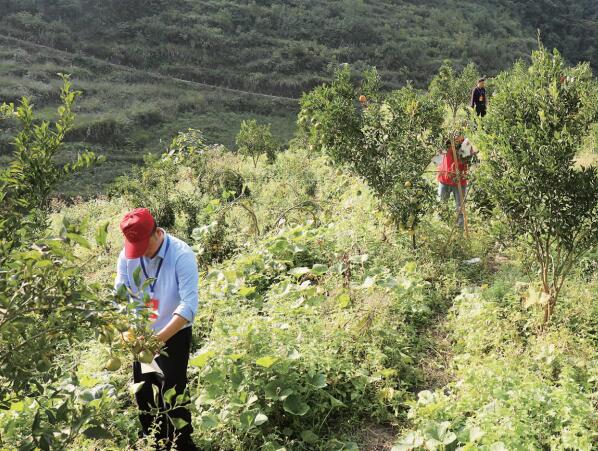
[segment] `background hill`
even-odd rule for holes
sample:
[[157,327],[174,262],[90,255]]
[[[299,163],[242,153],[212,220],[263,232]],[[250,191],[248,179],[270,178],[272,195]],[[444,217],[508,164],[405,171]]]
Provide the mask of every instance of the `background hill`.
[[[236,89],[294,98],[330,77],[333,67],[349,62],[358,72],[372,64],[377,67],[387,88],[396,88],[411,79],[417,87],[425,87],[443,60],[450,59],[458,67],[473,60],[484,74],[493,75],[519,58],[526,58],[535,44],[538,28],[547,47],[557,46],[572,62],[584,60],[598,65],[598,5],[592,0],[554,2],[550,0],[519,2],[504,0],[455,1],[451,0],[399,1],[303,1],[155,0],[0,0],[0,101],[13,101],[24,95],[30,96],[45,116],[56,104],[57,72],[73,73],[76,88],[84,90],[76,131],[70,136],[73,152],[89,146],[111,157],[110,162],[99,170],[93,180],[101,185],[139,160],[144,152],[164,150],[162,139],[173,136],[178,130],[192,126],[203,130],[208,140],[232,146],[242,118],[255,118],[263,122],[272,122],[275,135],[284,143],[293,133],[297,105],[293,101],[222,91],[165,78],[172,77]],[[10,133],[0,133],[0,156],[9,154]],[[11,40],[8,36],[60,50],[64,53]]]
[[480,0],[371,1],[355,0],[328,1],[304,0],[299,1],[161,0],[110,0],[106,1],[80,0],[4,0],[0,4],[6,13],[0,24],[7,33],[63,49],[81,51],[119,63],[153,69],[195,80],[285,95],[298,95],[326,78],[327,65],[346,62],[358,66],[375,65],[381,70],[387,83],[395,87],[410,79],[421,85],[426,84],[443,59],[450,58],[462,64],[472,60],[485,72],[492,74],[506,67],[515,59],[528,54],[535,41],[536,29],[540,29],[547,47],[556,46],[574,62],[588,60],[596,64],[598,7],[593,0],[538,1]]

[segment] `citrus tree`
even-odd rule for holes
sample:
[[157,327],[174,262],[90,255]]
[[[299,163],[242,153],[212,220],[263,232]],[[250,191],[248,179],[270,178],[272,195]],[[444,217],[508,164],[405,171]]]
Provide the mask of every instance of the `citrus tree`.
[[[0,171],[0,409],[11,412],[10,420],[1,424],[0,447],[4,447],[10,437],[17,436],[12,443],[20,449],[65,449],[81,433],[91,437],[105,436],[105,432],[97,422],[96,414],[101,402],[90,394],[84,395],[71,365],[57,362],[60,355],[68,354],[76,343],[89,338],[93,332],[105,335],[113,328],[112,324],[119,314],[111,295],[98,286],[87,284],[80,268],[85,264],[75,256],[75,246],[92,247],[84,236],[88,223],[71,224],[65,221],[59,236],[49,236],[47,231],[50,196],[64,177],[92,164],[97,159],[92,153],[83,153],[76,162],[60,166],[56,161],[74,119],[72,108],[78,93],[72,90],[68,78],[64,77],[64,86],[61,93],[62,104],[59,108],[57,122],[36,121],[31,104],[24,98],[18,106],[3,104],[0,109],[3,119],[16,121],[19,131],[13,142],[13,158],[6,169]],[[96,238],[101,249],[106,243],[107,223],[97,227]],[[27,427],[28,433],[20,435],[14,431]]]
[[442,65],[430,84],[429,89],[430,94],[444,103],[451,112],[452,120],[456,120],[459,109],[469,104],[471,91],[479,78],[479,73],[475,65],[471,63],[464,67],[460,73],[454,70],[450,62],[445,61]]
[[394,222],[411,233],[415,244],[415,230],[423,215],[432,208],[435,197],[434,186],[423,176],[441,141],[443,114],[440,102],[416,91],[411,85],[386,94],[381,91],[379,77],[375,69],[365,73],[360,86],[354,86],[349,68],[345,67],[339,70],[331,84],[318,87],[302,98],[299,122],[308,136],[311,146],[318,146],[338,164],[344,165],[363,178],[383,202]]
[[531,66],[519,62],[508,72],[500,75],[497,80],[493,106],[475,137],[483,155],[480,185],[489,195],[493,203],[507,219],[515,232],[529,238],[538,265],[541,290],[530,296],[530,301],[544,305],[544,324],[549,321],[567,275],[580,256],[598,243],[598,175],[596,167],[579,167],[575,161],[585,135],[598,117],[598,88],[587,63],[568,68],[559,52],[550,53],[541,46],[532,56]]
[[251,158],[255,168],[260,157],[265,153],[269,159],[274,158],[278,145],[272,134],[270,124],[258,124],[256,120],[244,120],[241,124],[239,133],[236,138],[236,142],[239,152],[243,155]]

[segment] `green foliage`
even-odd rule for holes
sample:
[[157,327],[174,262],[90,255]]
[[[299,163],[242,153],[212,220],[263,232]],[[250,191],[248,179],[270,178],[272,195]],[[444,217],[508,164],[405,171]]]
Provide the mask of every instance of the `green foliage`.
[[[455,300],[449,325],[457,354],[454,358],[455,381],[439,390],[420,392],[417,400],[412,402],[409,415],[415,427],[413,431],[405,433],[393,450],[430,449],[442,449],[441,442],[449,448],[462,447],[466,449],[518,449],[523,443],[531,449],[563,449],[586,450],[594,449],[596,442],[595,432],[598,420],[592,399],[596,392],[595,333],[593,341],[586,338],[586,332],[592,325],[595,310],[590,299],[582,293],[571,293],[573,298],[563,304],[564,314],[560,315],[558,326],[548,334],[537,336],[534,332],[540,323],[530,318],[521,302],[518,287],[512,275],[503,274],[492,287],[482,291],[465,291]],[[568,324],[560,318],[578,317],[574,324]]]
[[[360,88],[353,88],[349,68],[338,70],[334,83],[317,88],[303,98],[299,122],[308,134],[312,145],[321,145],[323,150],[338,164],[347,166],[366,181],[383,202],[396,223],[413,232],[434,201],[434,189],[424,174],[441,141],[442,110],[437,102],[419,93],[411,85],[385,95],[380,90],[380,82],[376,71],[367,72]],[[361,94],[367,97],[366,105],[355,106],[355,101]]]
[[241,122],[240,130],[236,138],[236,142],[239,152],[243,155],[251,158],[255,168],[261,155],[266,154],[269,161],[273,160],[278,146],[273,137],[271,131],[271,124],[259,124],[254,120],[248,120]]
[[79,155],[77,161],[63,165],[56,165],[56,158],[62,148],[64,139],[74,121],[72,108],[76,98],[80,93],[71,89],[72,85],[67,76],[63,76],[64,84],[61,93],[62,106],[58,110],[58,120],[52,124],[46,121],[36,124],[32,107],[27,98],[23,98],[19,107],[4,104],[2,108],[2,117],[12,117],[18,121],[20,129],[13,142],[13,157],[8,168],[2,170],[0,181],[0,218],[0,236],[13,236],[13,239],[2,239],[16,247],[23,238],[22,234],[31,235],[42,230],[46,225],[45,220],[47,213],[49,196],[61,180],[77,171],[90,166],[97,160],[93,153],[87,152]]
[[540,269],[543,296],[539,298],[545,312],[545,322],[549,319],[567,274],[580,256],[598,243],[598,173],[596,167],[576,167],[576,157],[590,127],[598,118],[598,90],[587,63],[570,69],[557,51],[551,54],[542,48],[533,53],[531,66],[517,63],[511,71],[498,77],[489,115],[485,118],[482,130],[476,134],[475,139],[483,154],[485,162],[481,169],[480,184],[500,211],[509,221],[514,232],[530,237],[533,251]]
[[[77,93],[72,91],[68,77],[63,77],[64,84],[61,94],[62,104],[57,122],[35,122],[31,105],[25,98],[18,108],[2,105],[2,115],[17,117],[21,128],[14,141],[14,160],[0,174],[0,196],[2,200],[0,230],[0,349],[0,407],[2,411],[2,444],[25,450],[66,448],[82,432],[99,434],[103,431],[93,418],[103,403],[103,395],[98,391],[98,399],[95,404],[87,403],[95,398],[84,398],[70,372],[71,367],[58,364],[58,356],[69,351],[76,343],[89,338],[89,330],[104,326],[115,316],[111,297],[101,292],[100,286],[86,284],[74,246],[90,249],[91,245],[84,236],[88,226],[88,221],[75,224],[64,221],[58,238],[46,234],[50,196],[63,177],[91,164],[95,160],[92,153],[83,154],[75,163],[57,166],[55,159],[73,122],[72,109]],[[99,244],[105,243],[106,228],[102,227],[98,235]]]
[[451,110],[453,122],[455,120],[459,109],[463,107],[469,106],[471,92],[480,77],[475,65],[472,63],[468,64],[460,73],[456,72],[450,62],[445,61],[438,71],[437,75],[433,78],[429,88],[430,94],[434,97],[440,99]]
[[450,58],[461,67],[473,60],[484,73],[492,74],[504,69],[514,60],[528,56],[539,28],[547,45],[561,48],[574,62],[586,60],[596,64],[596,11],[592,0],[539,1],[523,4],[509,0],[497,0],[491,3],[479,1],[396,2],[385,0],[371,3],[360,0],[324,2],[313,0],[296,3],[277,1],[246,3],[224,0],[154,2],[140,6],[136,1],[94,3],[88,0],[49,3],[42,0],[20,1],[3,1],[3,14],[0,26],[10,34],[74,51],[81,50],[88,54],[145,69],[149,68],[189,79],[245,89],[296,96],[323,82],[328,76],[328,66],[346,62],[361,70],[373,64],[379,68],[388,86],[394,89],[413,79],[418,87],[425,88],[444,59]]
[[[397,414],[410,386],[419,380],[411,350],[417,339],[412,332],[430,320],[436,300],[429,292],[427,283],[416,275],[413,263],[394,276],[385,268],[370,268],[362,273],[350,261],[367,261],[363,256],[352,256],[351,260],[335,260],[333,255],[335,232],[326,227],[298,226],[266,238],[253,248],[209,272],[205,279],[206,295],[198,323],[205,344],[191,362],[193,377],[198,379],[196,427],[202,431],[200,443],[203,449],[269,446],[291,446],[295,449],[312,449],[317,445],[334,450],[341,438],[336,431],[337,425],[370,417],[385,420]],[[346,277],[350,277],[350,287],[339,288]]]

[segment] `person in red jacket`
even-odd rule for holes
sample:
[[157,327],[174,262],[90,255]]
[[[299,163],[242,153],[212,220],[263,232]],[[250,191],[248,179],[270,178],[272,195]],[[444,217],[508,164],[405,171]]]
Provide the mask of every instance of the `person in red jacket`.
[[446,142],[446,150],[438,167],[438,172],[437,179],[439,183],[438,194],[440,200],[446,202],[452,193],[455,199],[456,209],[458,213],[458,224],[460,228],[464,228],[464,222],[463,205],[467,188],[467,179],[468,165],[461,158],[459,154],[460,147],[464,140],[461,135],[453,140],[457,150],[453,149],[453,141],[449,139]]

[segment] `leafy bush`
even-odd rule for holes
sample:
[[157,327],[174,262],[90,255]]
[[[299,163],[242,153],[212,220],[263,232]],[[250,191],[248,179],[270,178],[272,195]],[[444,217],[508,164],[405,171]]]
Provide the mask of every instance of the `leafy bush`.
[[254,120],[244,120],[241,124],[240,130],[236,138],[236,143],[238,147],[238,151],[243,155],[251,158],[255,168],[261,155],[266,154],[269,161],[275,160],[275,154],[278,147],[271,133],[270,124],[264,125],[260,125]]
[[548,321],[554,309],[559,293],[572,266],[582,255],[598,243],[598,169],[594,167],[577,167],[575,160],[589,127],[598,120],[598,107],[596,83],[587,64],[568,69],[558,51],[551,54],[542,48],[532,54],[532,65],[516,64],[511,71],[498,77],[490,111],[475,139],[484,155],[484,162],[478,182],[508,221],[514,232],[529,237],[540,270],[541,292],[536,298],[544,308],[544,322]]
[[[63,141],[73,122],[72,106],[78,93],[71,90],[70,81],[65,77],[61,96],[63,104],[58,111],[59,119],[53,124],[47,122],[35,123],[32,108],[25,98],[17,108],[4,104],[1,109],[4,115],[15,116],[20,121],[21,129],[14,141],[14,157],[8,168],[1,171],[0,194],[2,219],[0,223],[0,307],[0,408],[5,411],[0,416],[2,431],[2,444],[25,450],[66,448],[81,432],[90,436],[102,435],[94,416],[102,404],[104,395],[98,392],[98,402],[87,405],[94,397],[81,401],[82,394],[69,374],[70,367],[57,363],[57,356],[69,350],[74,344],[90,337],[88,331],[105,327],[116,315],[112,299],[96,285],[87,285],[72,247],[76,244],[89,249],[89,242],[82,236],[86,230],[86,224],[64,224],[59,237],[46,236],[50,195],[62,178],[92,163],[95,159],[92,153],[85,153],[75,162],[60,166],[56,164],[56,158],[62,148]],[[99,245],[105,244],[105,229],[102,225],[96,233]],[[67,381],[58,386],[58,380]]]
[[[380,81],[376,72],[372,71],[365,74],[361,87],[357,89],[352,85],[349,68],[338,70],[332,84],[319,87],[303,97],[299,122],[308,134],[312,146],[318,145],[338,164],[347,166],[366,181],[383,202],[396,223],[413,234],[422,217],[431,207],[435,198],[435,190],[424,174],[441,141],[442,110],[437,102],[416,92],[413,87],[409,86],[385,95],[380,92]],[[356,106],[356,99],[365,95],[367,104]]]

